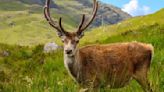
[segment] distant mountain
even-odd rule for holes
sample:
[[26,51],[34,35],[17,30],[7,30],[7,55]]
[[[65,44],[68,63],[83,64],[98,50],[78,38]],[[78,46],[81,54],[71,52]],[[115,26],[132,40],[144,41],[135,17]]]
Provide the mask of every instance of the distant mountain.
[[[56,38],[58,38],[55,33],[55,29],[52,28],[47,22],[44,17],[43,12],[43,8],[45,1],[46,0],[0,0],[0,43],[11,44],[16,44],[26,46],[32,45],[43,44],[49,42],[54,42],[54,40],[57,44],[61,44],[61,41]],[[63,22],[64,28],[68,31],[73,31],[77,29],[75,29],[78,25],[83,13],[84,13],[88,16],[90,16],[92,9],[92,0],[53,0],[51,4],[51,9],[52,17],[57,20],[58,20],[60,16],[63,18]],[[129,18],[131,17],[130,15],[122,11],[118,8],[111,5],[104,4],[100,3],[100,7],[98,11],[98,13],[95,20],[90,27],[97,27],[102,25],[103,24],[113,24]]]
[[[30,4],[36,4],[44,6],[42,5],[44,5],[46,0],[17,0],[23,3]],[[56,5],[55,5],[53,1],[52,1],[50,6],[53,8],[55,8]]]
[[[105,4],[101,2],[99,2],[99,8],[96,20],[93,24],[95,26],[99,26],[103,24],[114,24],[126,19],[131,18],[131,15],[128,14],[123,11],[119,8],[109,4]],[[92,9],[92,0],[77,0],[78,2],[82,4],[82,5],[87,7],[91,9]]]
[[43,5],[45,0],[18,0],[24,3],[31,4],[36,4]]
[[[105,4],[101,2],[99,2],[99,8],[98,13],[96,19],[93,24],[91,25],[95,27],[100,26],[103,24],[107,24],[106,25],[110,24],[114,24],[126,19],[131,18],[131,15],[128,14],[124,12],[119,8],[109,4]],[[74,14],[76,12],[78,13],[77,14],[78,18],[79,18],[79,14],[83,13],[82,12],[78,12],[77,11],[81,10],[82,11],[89,15],[90,13],[91,10],[92,12],[92,0],[74,0],[70,1],[65,1],[64,4],[65,2],[64,6],[61,6],[65,8],[64,10],[67,10],[69,13],[71,10],[71,14]],[[55,2],[59,3],[63,2],[62,0],[59,2],[59,0]],[[71,8],[70,9],[70,10],[67,9]],[[73,3],[68,3],[71,2]],[[60,12],[60,9],[59,10]]]
[[46,0],[0,0],[0,2],[8,2],[15,1],[19,1],[23,3],[30,4],[36,4],[43,5],[45,1]]
[[[57,8],[57,13],[65,13],[63,14],[67,13],[67,15],[74,16],[75,20],[73,20],[77,23],[78,23],[81,17],[80,15],[83,13],[87,14],[88,16],[90,13],[91,10],[92,12],[92,0],[53,0],[51,3],[51,8]],[[128,14],[124,12],[119,8],[112,5],[106,4],[100,2],[99,4],[99,8],[97,16],[95,21],[94,22],[93,24],[92,22],[92,27],[96,27],[104,24],[108,25],[109,24],[114,24],[126,19],[131,18],[131,15]],[[28,4],[37,4],[43,6],[44,6],[45,0],[11,0],[14,1],[20,1],[21,3]],[[4,1],[11,1],[9,0],[1,0]]]

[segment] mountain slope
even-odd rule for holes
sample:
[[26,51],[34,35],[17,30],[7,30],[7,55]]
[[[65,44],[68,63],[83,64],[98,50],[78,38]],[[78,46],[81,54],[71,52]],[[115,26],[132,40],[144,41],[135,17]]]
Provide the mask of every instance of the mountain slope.
[[[42,44],[48,42],[56,41],[56,43],[60,44],[60,42],[58,38],[55,33],[54,29],[51,28],[46,21],[43,15],[43,5],[45,0],[0,0],[0,28],[0,43],[14,44],[25,45],[33,45]],[[78,26],[78,24],[83,12],[84,13],[88,16],[89,16],[92,9],[92,0],[65,0],[67,1],[59,0],[55,0],[56,2],[54,3],[52,2],[53,9],[52,7],[51,11],[54,18],[54,19],[58,19],[60,16],[63,17],[64,28],[69,30],[67,31],[71,31]],[[128,14],[124,13],[122,15],[120,9],[112,7],[115,9],[110,9],[108,12],[108,8],[102,9],[104,8],[100,8],[97,17],[95,21],[91,26],[91,27],[95,27],[101,25],[101,20],[102,20],[101,16],[103,16],[104,22],[104,23],[108,24],[109,23],[110,24],[126,19],[130,17]],[[100,6],[107,7],[107,5],[103,6],[101,3]],[[123,17],[126,16],[127,15],[127,17]]]
[[[115,7],[112,5],[106,4],[99,2],[99,7],[97,15],[95,20],[92,24],[92,26],[100,26],[104,24],[108,25],[109,24],[114,24],[132,17],[128,14],[124,12],[119,8]],[[79,21],[81,17],[81,13],[82,15],[83,13],[88,15],[88,16],[92,13],[90,12],[92,9],[92,0],[68,0],[64,2],[61,0],[57,0],[56,3],[58,5],[61,7],[66,7],[66,8],[62,10],[62,9],[60,10],[59,8],[59,11],[64,11],[64,13],[72,12],[69,14],[71,14],[70,16],[75,13],[77,13],[77,15],[75,14],[77,18],[77,23],[79,22],[78,19]],[[102,22],[103,20],[103,24]]]
[[[156,33],[162,35],[163,35],[164,31],[164,9],[161,9],[161,10],[153,14],[152,14],[145,16],[136,17],[126,20],[114,25],[108,26],[104,26],[94,29],[90,32],[87,32],[86,35],[87,35],[83,41],[86,42],[85,39],[90,39],[89,42],[90,43],[96,43],[100,42],[100,44],[103,40],[108,42],[105,43],[107,43],[112,42],[117,40],[117,38],[113,39],[110,39],[110,36],[113,35],[117,35],[117,36],[120,40],[124,41],[124,36],[129,35],[131,35],[131,37],[135,36],[138,37],[141,35],[145,36],[144,35],[146,34],[150,36],[147,36],[151,38],[151,34],[156,36],[157,38],[161,37],[163,38],[164,36],[154,35],[157,31],[161,33]],[[138,38],[144,40],[144,38]],[[94,35],[94,37],[92,36],[89,35]],[[161,42],[164,44],[164,41]],[[150,32],[150,34],[149,35],[149,30]],[[137,41],[137,37],[136,39]],[[133,38],[134,39],[136,38]],[[88,43],[88,40],[87,41]]]
[[[81,17],[81,14],[84,12],[86,14],[90,15],[90,11],[92,10],[92,0],[64,0],[66,1],[60,0],[56,0],[52,1],[51,6],[52,8],[56,8],[57,9],[55,13],[64,14],[68,15],[69,16],[74,16],[72,21],[78,23]],[[120,9],[111,5],[103,4],[100,1],[100,7],[98,11],[98,14],[96,20],[92,25],[94,28],[94,26],[98,26],[102,25],[102,23],[101,21],[103,20],[105,24],[114,24],[120,21],[127,19],[131,17],[130,15],[124,12]],[[25,4],[29,6],[30,8],[30,5],[35,5],[35,9],[37,4],[38,6],[39,4],[38,8],[40,8],[44,6],[45,0],[2,0],[0,3],[9,3],[14,2],[18,4],[17,6],[22,6],[22,4]],[[18,7],[12,7],[14,5],[15,4],[10,5],[6,6],[2,5],[6,8],[10,6],[11,8],[11,10]],[[20,10],[22,10],[21,7]],[[32,8],[29,9],[32,10]],[[1,7],[0,9],[1,11]],[[39,9],[38,11],[40,11]],[[81,12],[82,10],[83,12]],[[54,2],[55,1],[55,4]]]

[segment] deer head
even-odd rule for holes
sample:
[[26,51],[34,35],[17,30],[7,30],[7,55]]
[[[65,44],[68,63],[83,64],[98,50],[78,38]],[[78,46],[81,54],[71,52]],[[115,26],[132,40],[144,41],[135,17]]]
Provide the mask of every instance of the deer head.
[[74,56],[74,55],[76,51],[77,44],[78,44],[80,39],[82,38],[84,33],[83,33],[86,28],[89,27],[90,23],[91,24],[95,17],[98,9],[98,2],[96,0],[92,0],[94,1],[93,8],[92,16],[90,17],[88,21],[84,21],[86,20],[85,14],[83,14],[81,21],[77,29],[78,30],[76,30],[72,32],[68,32],[63,28],[62,23],[62,18],[60,17],[58,22],[53,20],[51,17],[49,7],[50,9],[50,0],[46,0],[46,3],[44,9],[44,14],[46,19],[51,26],[56,29],[56,30],[58,34],[58,35],[61,39],[64,44],[64,53],[68,55],[69,56]]

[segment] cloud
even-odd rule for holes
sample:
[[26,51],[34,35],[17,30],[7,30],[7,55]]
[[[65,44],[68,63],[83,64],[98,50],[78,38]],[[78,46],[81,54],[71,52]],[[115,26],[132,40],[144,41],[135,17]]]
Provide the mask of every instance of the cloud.
[[137,0],[130,0],[130,2],[124,5],[123,6],[122,10],[132,15],[132,16],[136,16],[150,14],[151,12],[151,11],[150,7],[146,6],[139,5],[139,1]]
[[150,7],[146,6],[143,6],[144,15],[145,14],[149,14],[151,10]]

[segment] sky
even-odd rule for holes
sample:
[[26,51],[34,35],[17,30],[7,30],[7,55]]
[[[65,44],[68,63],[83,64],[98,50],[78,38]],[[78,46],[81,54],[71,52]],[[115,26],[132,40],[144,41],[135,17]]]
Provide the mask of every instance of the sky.
[[164,8],[164,0],[99,0],[105,3],[111,4],[120,8],[124,11],[128,13],[133,16],[137,16],[150,14],[155,12],[161,9],[162,8]]

